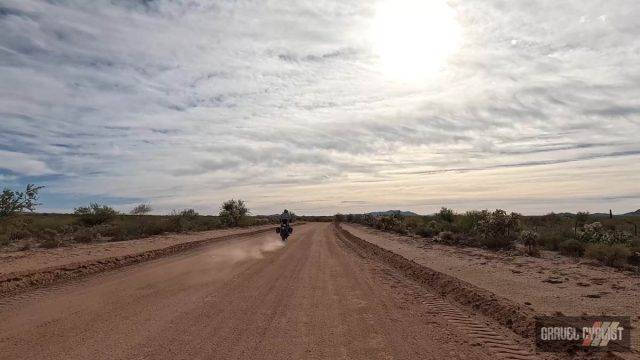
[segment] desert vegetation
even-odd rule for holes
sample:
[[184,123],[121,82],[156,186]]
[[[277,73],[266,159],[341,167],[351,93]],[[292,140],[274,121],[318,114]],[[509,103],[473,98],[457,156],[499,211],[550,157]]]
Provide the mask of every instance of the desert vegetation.
[[250,216],[245,202],[241,200],[230,200],[223,203],[217,216],[202,215],[193,209],[174,210],[168,215],[150,215],[152,208],[150,204],[138,204],[128,214],[120,213],[107,204],[92,203],[76,208],[72,214],[43,214],[33,213],[38,205],[38,192],[43,187],[28,185],[25,191],[16,191],[5,188],[0,199],[0,246],[4,251],[27,250],[35,247],[46,248],[53,248],[75,243],[86,243],[129,240],[167,233],[177,233],[210,230],[231,227],[241,227],[272,223],[277,221],[276,217]]
[[619,268],[640,265],[640,239],[637,228],[640,221],[640,217],[608,217],[581,212],[574,214],[557,214],[553,213],[542,216],[527,216],[498,209],[493,211],[486,210],[457,213],[447,208],[442,208],[437,214],[426,216],[403,216],[399,213],[383,216],[376,216],[368,214],[339,214],[334,217],[336,221],[357,223],[385,231],[406,235],[414,235],[434,242],[448,245],[481,247],[494,250],[509,250],[520,251],[530,256],[539,256],[541,250],[554,251],[566,256],[593,259],[602,264]]

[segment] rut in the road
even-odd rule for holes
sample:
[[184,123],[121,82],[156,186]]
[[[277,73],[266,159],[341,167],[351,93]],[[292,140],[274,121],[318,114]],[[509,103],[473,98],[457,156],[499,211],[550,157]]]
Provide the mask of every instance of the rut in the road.
[[[473,339],[478,346],[482,346],[492,354],[501,359],[526,360],[540,358],[529,349],[532,346],[525,346],[510,340],[506,337],[495,332],[485,324],[475,319],[457,307],[449,303],[440,296],[423,291],[420,291],[419,295],[422,301],[421,301],[435,317],[442,317],[458,329],[467,334],[470,339]],[[349,248],[364,258],[372,258],[388,266],[393,267],[393,264],[388,264],[385,258],[376,256],[362,247],[361,245],[353,241],[342,233],[339,228],[335,228],[336,236]],[[425,286],[420,286],[423,290]]]
[[503,359],[524,360],[535,359],[536,356],[522,346],[506,339],[486,326],[476,321],[469,316],[437,296],[428,294],[423,294],[424,299],[423,303],[428,306],[429,310],[433,310],[433,315],[442,316],[459,329],[466,333],[480,344],[484,344],[492,353]]

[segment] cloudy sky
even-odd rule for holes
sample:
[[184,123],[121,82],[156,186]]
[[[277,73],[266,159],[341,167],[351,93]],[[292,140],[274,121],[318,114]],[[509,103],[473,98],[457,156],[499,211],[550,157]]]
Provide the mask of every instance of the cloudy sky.
[[247,200],[254,213],[272,213],[287,207],[305,215],[401,208],[428,214],[443,205],[459,210],[496,207],[533,214],[555,211],[630,211],[640,208],[640,5],[637,0],[397,0],[376,2],[372,0],[219,0],[47,0],[0,0],[0,185],[16,188],[32,183],[46,185],[40,211],[69,211],[90,201],[106,202],[123,211],[140,202],[150,202],[158,213],[190,207],[213,214],[222,200],[239,197]]

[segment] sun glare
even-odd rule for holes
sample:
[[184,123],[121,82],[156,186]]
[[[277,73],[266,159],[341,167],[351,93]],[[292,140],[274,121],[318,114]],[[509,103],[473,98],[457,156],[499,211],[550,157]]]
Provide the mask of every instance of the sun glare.
[[461,31],[455,17],[455,11],[443,0],[384,0],[377,6],[373,30],[374,49],[379,58],[382,71],[387,75],[397,79],[406,80],[418,80],[434,75],[444,66],[448,59],[457,49],[460,43]]

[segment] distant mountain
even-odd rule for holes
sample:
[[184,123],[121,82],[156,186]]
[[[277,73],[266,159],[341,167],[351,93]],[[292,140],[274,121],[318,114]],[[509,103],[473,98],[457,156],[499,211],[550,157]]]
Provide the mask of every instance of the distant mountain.
[[[590,213],[589,216],[593,218],[609,218],[610,214],[608,213]],[[631,212],[623,214],[617,214],[615,213],[612,215],[617,216],[632,216],[630,217],[636,216],[640,217],[640,209],[633,212]],[[577,214],[565,212],[567,213],[558,213],[558,215],[566,217],[570,217],[573,218]]]
[[396,214],[398,214],[402,216],[417,216],[419,215],[415,213],[410,211],[392,210],[387,210],[389,211],[384,211],[372,212],[368,213],[369,215],[376,216],[390,216]]
[[624,214],[622,215],[625,216],[640,216],[640,209],[638,209],[638,210]]

